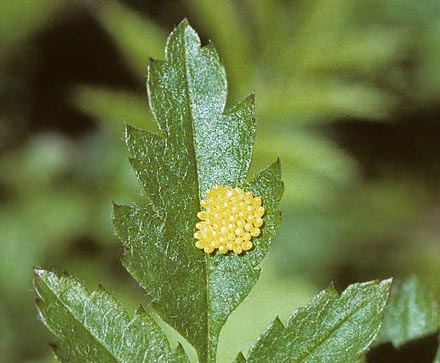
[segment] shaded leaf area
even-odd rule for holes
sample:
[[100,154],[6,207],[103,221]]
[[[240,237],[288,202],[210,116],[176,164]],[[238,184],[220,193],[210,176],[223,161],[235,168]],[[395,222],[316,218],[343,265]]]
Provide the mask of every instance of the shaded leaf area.
[[88,362],[111,363],[146,363],[150,362],[167,363],[190,363],[180,345],[176,351],[172,351],[165,336],[153,319],[140,308],[132,319],[119,303],[101,287],[90,294],[77,280],[65,274],[59,276],[52,272],[36,269],[34,283],[38,296],[36,300],[40,318],[57,340],[52,346],[56,355],[61,362],[84,363]]
[[426,289],[417,278],[413,277],[408,280],[397,284],[392,288],[391,293],[390,300],[385,309],[384,322],[375,344],[390,342],[393,346],[397,348],[410,341],[433,333],[439,330],[440,324],[439,306],[432,293]]
[[386,343],[374,348],[374,349],[367,354],[367,362],[370,363],[431,363],[433,362],[438,363],[434,359],[438,345],[438,337],[436,333],[422,338],[411,341],[397,348],[396,348],[390,343]]
[[[361,354],[367,350],[379,330],[382,320],[383,312],[388,296],[391,280],[387,280],[380,282],[372,282],[350,285],[340,296],[332,286],[319,294],[306,306],[296,311],[285,325],[277,318],[256,342],[249,352],[247,359],[248,363],[341,363],[357,363]],[[244,362],[243,357],[239,356],[237,362]]]
[[246,363],[246,359],[244,355],[240,352],[237,356],[235,360],[234,359],[234,363]]
[[[247,295],[259,277],[258,264],[262,261],[280,222],[280,214],[277,208],[283,191],[280,163],[276,162],[256,175],[252,182],[246,183],[255,134],[254,99],[253,94],[226,111],[226,81],[224,69],[212,44],[202,47],[198,36],[185,19],[169,36],[165,52],[165,61],[151,60],[148,72],[148,86],[150,107],[161,132],[157,135],[131,127],[126,128],[126,140],[132,165],[149,201],[143,206],[114,206],[114,223],[116,232],[125,247],[123,265],[153,299],[153,306],[163,320],[173,327],[197,349],[201,362],[215,362],[219,333],[229,315]],[[261,235],[254,239],[254,249],[240,256],[233,254],[222,256],[216,253],[209,255],[195,248],[193,235],[201,200],[207,190],[216,185],[240,187],[261,198],[266,211]]]

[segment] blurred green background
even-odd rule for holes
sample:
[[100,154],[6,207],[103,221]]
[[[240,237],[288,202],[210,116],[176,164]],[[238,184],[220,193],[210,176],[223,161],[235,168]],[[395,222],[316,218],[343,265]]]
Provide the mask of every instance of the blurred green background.
[[180,0],[176,1],[114,0],[1,0],[0,9],[0,362],[45,363],[54,362],[47,342],[51,339],[37,319],[33,304],[32,267],[36,265],[68,271],[86,281],[91,289],[100,281],[131,309],[149,300],[118,263],[122,248],[114,235],[110,218],[112,200],[127,204],[143,197],[130,168],[122,135],[124,122],[152,131],[157,130],[148,107],[145,82],[147,58],[162,58],[166,36],[182,18],[187,16],[204,41],[213,40],[225,64],[229,82],[230,104],[256,90],[258,130],[253,171],[281,156],[286,187],[281,230],[263,266],[263,276],[245,303],[231,317],[222,335],[221,362],[227,362],[248,345],[278,313],[283,318],[333,280],[340,289],[353,281],[416,274],[440,296],[440,8],[439,0],[412,1],[352,0]]

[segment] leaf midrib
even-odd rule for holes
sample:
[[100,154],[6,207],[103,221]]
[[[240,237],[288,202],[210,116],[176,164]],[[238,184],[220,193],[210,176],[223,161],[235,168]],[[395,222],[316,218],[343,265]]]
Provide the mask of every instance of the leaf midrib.
[[[196,151],[195,127],[194,123],[195,120],[192,111],[191,93],[189,87],[190,79],[188,66],[187,47],[186,30],[184,33],[185,38],[183,43],[184,45],[184,63],[185,87],[188,110],[191,122],[191,136],[193,148],[194,155],[194,159],[196,170],[196,179],[198,194],[198,200],[200,204],[201,193],[199,179],[198,165]],[[206,345],[206,360],[208,363],[211,359],[210,354],[210,346],[209,348],[210,340],[210,312],[209,305],[210,307],[209,290],[209,277],[207,265],[208,265],[207,254],[205,254],[204,259],[205,280],[206,282],[205,288],[206,304],[206,330],[207,334]]]
[[120,363],[133,363],[127,361],[121,360],[117,357],[115,355],[101,340],[90,331],[88,330],[86,325],[82,323],[82,322],[74,313],[55,292],[45,281],[43,278],[39,278],[53,295],[55,297],[74,319],[87,333],[87,334],[107,351],[111,357],[112,358],[113,358],[115,362]]
[[[369,301],[367,301],[362,304],[356,309],[348,315],[345,317],[332,328],[329,333],[324,336],[316,345],[312,346],[311,350],[308,350],[305,355],[301,356],[299,359],[292,363],[302,363],[306,360],[304,359],[311,357],[313,353],[323,345],[327,340],[331,338],[331,336],[337,332],[342,325],[343,325],[351,318],[369,304]],[[356,353],[359,354],[360,352]]]

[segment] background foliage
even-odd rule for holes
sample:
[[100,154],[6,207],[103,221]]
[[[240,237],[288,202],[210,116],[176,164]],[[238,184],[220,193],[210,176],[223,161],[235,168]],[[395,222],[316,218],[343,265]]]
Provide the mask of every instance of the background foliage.
[[[164,36],[186,15],[205,40],[212,39],[221,54],[228,74],[230,106],[255,89],[258,120],[258,131],[253,170],[257,170],[279,155],[282,160],[286,190],[282,208],[284,216],[281,230],[264,265],[264,273],[248,300],[233,314],[223,334],[228,350],[221,353],[231,360],[237,351],[247,346],[279,311],[284,318],[333,280],[340,289],[352,281],[416,274],[440,296],[439,192],[440,74],[440,6],[438,1],[319,0],[161,1],[43,1],[2,2],[0,14],[0,205],[0,360],[12,362],[51,362],[46,333],[36,319],[31,284],[33,265],[52,266],[68,270],[88,281],[102,280],[129,308],[146,299],[119,265],[121,250],[111,227],[111,201],[128,202],[142,197],[128,163],[122,135],[124,121],[148,130],[155,130],[146,100],[144,78],[148,57],[163,58]],[[241,338],[228,341],[228,330],[241,332]],[[244,320],[252,320],[251,328],[240,323]]]

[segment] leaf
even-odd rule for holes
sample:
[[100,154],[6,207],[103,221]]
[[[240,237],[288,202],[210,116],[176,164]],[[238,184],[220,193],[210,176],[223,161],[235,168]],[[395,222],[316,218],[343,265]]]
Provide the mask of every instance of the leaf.
[[124,363],[167,362],[185,363],[190,361],[184,359],[184,352],[180,349],[174,353],[171,352],[167,339],[152,318],[139,308],[134,317],[130,318],[121,305],[101,287],[89,294],[79,282],[65,274],[58,277],[55,273],[39,269],[34,269],[35,276],[34,283],[38,296],[36,301],[40,317],[44,323],[56,338],[56,342],[53,346],[56,356],[63,362],[81,363],[96,362],[102,363],[113,362]]
[[250,350],[247,359],[248,363],[338,363],[357,363],[361,353],[365,352],[375,337],[380,327],[382,320],[382,315],[388,296],[391,280],[387,280],[380,282],[372,282],[350,285],[340,296],[332,286],[316,296],[307,306],[296,311],[290,318],[286,326],[277,318],[267,329]]
[[[148,86],[151,108],[162,134],[156,135],[130,127],[125,130],[131,163],[151,203],[144,206],[114,206],[114,223],[116,232],[126,248],[122,261],[127,270],[152,297],[153,306],[163,320],[173,327],[197,349],[201,363],[215,361],[219,333],[229,315],[247,295],[260,275],[257,267],[264,257],[280,222],[280,214],[277,207],[283,191],[279,160],[262,171],[248,184],[246,179],[250,163],[255,132],[254,97],[250,96],[226,111],[226,82],[224,69],[212,44],[202,47],[198,36],[185,19],[171,34],[167,41],[165,61],[152,60],[149,67]],[[194,247],[194,231],[201,200],[206,190],[217,185],[240,187],[262,198],[266,212],[261,235],[254,240],[256,248],[242,255],[208,255]]]
[[172,363],[190,363],[190,361],[181,344],[178,344],[177,348],[176,349],[173,353],[172,359]]
[[394,347],[398,348],[408,342],[431,334],[439,330],[440,326],[439,306],[433,295],[423,287],[421,283],[415,276],[406,281],[395,285],[392,290],[389,302],[385,310],[384,321],[382,328],[375,343],[378,344],[391,342]]
[[[255,65],[251,66],[248,64],[255,54],[254,49],[256,39],[252,35],[252,31],[243,20],[241,10],[236,1],[230,0],[224,0],[220,1],[212,0],[189,0],[188,4],[192,11],[196,14],[201,25],[211,35],[213,40],[222,52],[223,58],[229,70],[230,76],[232,83],[229,89],[234,93],[246,86],[250,79],[254,79],[255,73]],[[240,81],[245,80],[245,82]]]
[[246,363],[246,359],[242,353],[240,352],[237,356],[235,360],[234,359],[234,363]]

